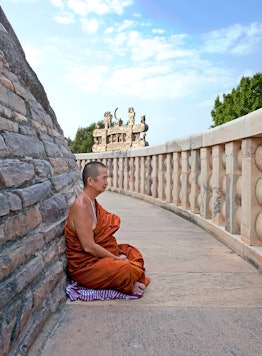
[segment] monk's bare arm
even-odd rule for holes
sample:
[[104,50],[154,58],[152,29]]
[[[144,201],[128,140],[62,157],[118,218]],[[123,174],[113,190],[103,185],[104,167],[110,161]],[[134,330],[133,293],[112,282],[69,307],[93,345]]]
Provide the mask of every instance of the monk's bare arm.
[[92,220],[90,216],[89,212],[87,208],[86,202],[83,201],[83,199],[78,199],[74,204],[72,208],[72,220],[77,234],[80,242],[85,252],[87,252],[99,258],[108,257],[121,260],[125,260],[127,259],[125,255],[121,255],[117,256],[112,253],[101,246],[95,243],[94,238],[92,226]]

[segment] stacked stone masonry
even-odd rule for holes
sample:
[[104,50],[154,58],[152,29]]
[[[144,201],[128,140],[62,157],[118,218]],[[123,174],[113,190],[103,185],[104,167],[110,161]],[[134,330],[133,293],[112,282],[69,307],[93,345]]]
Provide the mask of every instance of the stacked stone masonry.
[[48,318],[65,299],[66,270],[65,243],[63,235],[64,222],[69,206],[80,188],[80,172],[59,126],[42,87],[34,73],[26,62],[22,49],[0,7],[0,202],[0,296],[1,319],[0,324],[0,343],[1,355],[25,355]]
[[109,170],[109,189],[118,192],[140,198],[168,209],[195,222],[212,233],[240,255],[250,261],[261,269],[262,265],[262,109],[203,133],[169,142],[164,145],[131,150],[84,154],[75,154],[80,169],[88,162],[94,160],[104,161]]

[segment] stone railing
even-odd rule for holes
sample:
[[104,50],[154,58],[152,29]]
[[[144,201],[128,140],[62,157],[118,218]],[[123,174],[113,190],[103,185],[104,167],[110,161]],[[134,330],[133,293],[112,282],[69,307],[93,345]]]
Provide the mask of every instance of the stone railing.
[[109,190],[133,196],[147,201],[172,211],[195,222],[213,234],[240,255],[250,261],[260,269],[262,265],[262,108],[252,113],[223,125],[198,135],[172,141],[160,146],[129,150],[82,154],[75,154],[78,166],[82,169],[86,162],[98,159],[107,165],[109,173]]

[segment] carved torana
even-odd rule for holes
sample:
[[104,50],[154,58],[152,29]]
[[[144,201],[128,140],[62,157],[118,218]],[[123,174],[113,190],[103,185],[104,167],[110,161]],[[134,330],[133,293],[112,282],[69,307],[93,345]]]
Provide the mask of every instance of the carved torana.
[[122,150],[135,148],[148,146],[149,145],[145,138],[146,138],[146,131],[148,130],[148,126],[145,121],[145,116],[141,116],[140,123],[135,124],[135,112],[133,107],[128,108],[128,117],[127,124],[123,126],[123,122],[121,118],[117,118],[116,113],[118,108],[115,109],[114,116],[114,122],[112,122],[113,115],[109,112],[104,112],[104,121],[105,127],[102,129],[97,125],[95,130],[93,132],[94,144],[92,148],[92,152],[97,152],[117,150]]

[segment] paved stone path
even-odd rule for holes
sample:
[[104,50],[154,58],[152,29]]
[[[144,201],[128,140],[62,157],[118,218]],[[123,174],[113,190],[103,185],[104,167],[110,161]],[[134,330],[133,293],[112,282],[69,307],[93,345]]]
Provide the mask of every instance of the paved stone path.
[[144,255],[147,275],[152,279],[142,299],[129,301],[122,300],[83,302],[67,302],[49,321],[30,351],[29,356],[131,356],[135,355],[148,356],[180,356],[197,355],[206,356],[215,355],[255,356],[262,355],[262,274],[255,268],[202,229],[168,211],[136,199],[110,192],[106,192],[97,198],[107,210],[121,215],[121,227],[116,236],[119,242],[128,242],[138,247]]

